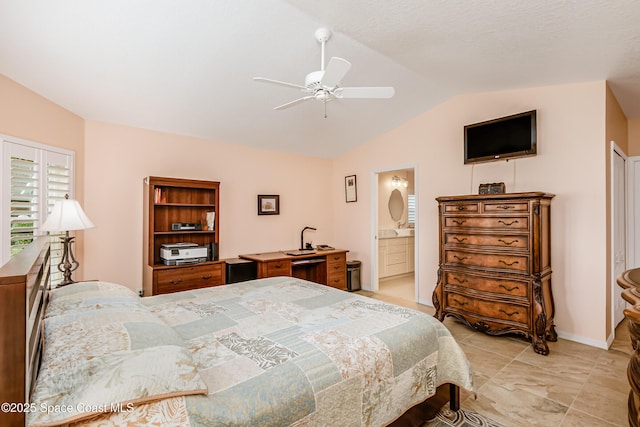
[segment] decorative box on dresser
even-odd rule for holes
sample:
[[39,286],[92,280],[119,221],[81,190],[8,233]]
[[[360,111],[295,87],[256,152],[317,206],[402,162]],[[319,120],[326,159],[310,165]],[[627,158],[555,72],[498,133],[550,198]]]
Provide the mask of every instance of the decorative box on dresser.
[[432,296],[437,318],[442,321],[447,316],[455,317],[471,327],[491,335],[514,333],[531,340],[535,351],[546,356],[549,352],[547,341],[557,341],[554,320],[554,306],[551,283],[550,206],[554,195],[541,192],[522,193],[439,197],[440,260],[437,285]]
[[[144,205],[144,243],[143,290],[145,296],[161,294],[225,284],[225,262],[216,259],[219,248],[219,220],[220,214],[219,197],[220,187],[219,182],[172,178],[149,177],[144,180],[146,201]],[[163,244],[175,244],[178,243],[192,243],[209,248],[209,260],[202,263],[170,266],[163,264],[160,255],[160,249]],[[172,224],[183,223],[196,225],[182,230],[173,230]],[[208,229],[207,216],[211,212],[215,213],[212,229]]]

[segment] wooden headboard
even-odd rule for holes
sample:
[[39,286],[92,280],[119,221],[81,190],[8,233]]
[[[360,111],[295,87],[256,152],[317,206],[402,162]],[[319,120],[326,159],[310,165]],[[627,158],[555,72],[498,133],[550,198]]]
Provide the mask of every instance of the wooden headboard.
[[0,269],[0,403],[11,403],[10,412],[0,411],[0,426],[25,426],[25,418],[21,404],[28,403],[38,371],[42,346],[42,320],[48,299],[50,255],[50,236],[38,237],[28,246]]

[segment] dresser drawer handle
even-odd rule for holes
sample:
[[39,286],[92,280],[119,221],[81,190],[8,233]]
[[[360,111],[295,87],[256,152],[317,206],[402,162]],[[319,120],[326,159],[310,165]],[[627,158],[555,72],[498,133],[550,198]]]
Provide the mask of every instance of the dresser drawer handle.
[[510,263],[506,261],[502,260],[498,260],[498,262],[503,264],[507,266],[511,266],[515,264],[519,264],[519,260],[518,262],[517,260]]
[[278,268],[276,269],[282,268],[282,264],[277,264],[273,266],[275,267],[273,268]]
[[455,299],[452,299],[456,304],[460,306],[464,306],[468,304],[468,302],[464,301],[460,301],[454,298]]
[[458,243],[462,243],[468,239],[466,238],[460,238],[456,236],[455,236],[452,238],[458,242]]
[[456,255],[452,256],[459,261],[461,262],[467,259],[469,258],[466,256],[460,257]]
[[457,208],[458,211],[462,211],[466,209],[466,207],[462,205],[458,205]]
[[181,283],[182,281],[182,279],[176,279],[178,280],[174,280],[170,281],[170,284],[175,285],[177,285]]
[[508,245],[508,246],[519,242],[519,240],[515,239],[517,240],[513,240],[509,242],[508,242],[502,239],[498,239],[498,241],[504,243],[502,244]]
[[520,314],[519,311],[516,311],[509,313],[502,309],[498,310],[503,313],[509,317],[513,316],[517,314]]
[[453,277],[453,281],[454,280],[461,284],[463,283],[467,283],[469,281],[465,278],[466,279],[460,279],[457,277]]
[[500,205],[496,207],[499,209],[506,210],[511,209],[515,209],[515,206],[513,205]]
[[465,220],[459,220],[453,219],[452,221],[454,224],[461,225],[465,223],[467,221]]
[[509,292],[511,292],[518,289],[520,288],[517,286],[516,286],[509,288],[502,284],[500,284],[499,287],[504,289]]
[[518,223],[518,220],[515,220],[508,223],[503,220],[499,220],[498,222],[504,224],[506,226],[510,226],[514,224]]
[[336,270],[343,268],[342,267],[342,266],[335,266],[333,267],[335,271]]
[[210,274],[209,275],[203,276],[201,276],[201,279],[206,280],[208,280],[212,278],[214,276]]

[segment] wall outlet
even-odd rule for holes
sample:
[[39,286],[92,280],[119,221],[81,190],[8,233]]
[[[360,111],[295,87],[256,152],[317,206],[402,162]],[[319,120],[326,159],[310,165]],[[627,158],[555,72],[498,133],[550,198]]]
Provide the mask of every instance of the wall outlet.
[[141,297],[143,297],[144,296],[143,289],[139,289],[138,291],[138,295]]

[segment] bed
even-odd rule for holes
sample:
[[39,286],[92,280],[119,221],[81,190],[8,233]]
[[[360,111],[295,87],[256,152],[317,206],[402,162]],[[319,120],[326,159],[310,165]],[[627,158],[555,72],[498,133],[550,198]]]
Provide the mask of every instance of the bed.
[[51,291],[44,304],[40,369],[25,409],[27,425],[46,426],[73,423],[78,426],[117,425],[326,426],[375,426],[408,421],[412,411],[445,392],[456,408],[460,388],[475,392],[467,358],[445,327],[432,316],[296,278],[278,277],[143,298],[123,286],[99,281],[78,283]]

